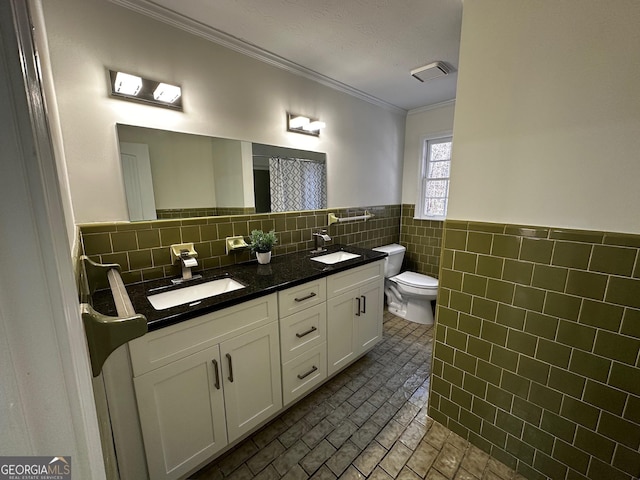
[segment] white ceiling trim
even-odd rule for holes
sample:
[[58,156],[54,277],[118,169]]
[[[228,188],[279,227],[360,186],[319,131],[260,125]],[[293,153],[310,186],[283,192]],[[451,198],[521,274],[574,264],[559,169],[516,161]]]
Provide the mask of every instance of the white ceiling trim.
[[406,115],[412,115],[444,107],[449,106],[455,105],[456,98],[448,100],[442,102],[413,109],[408,111]]
[[407,110],[401,108],[370,95],[357,89],[307,68],[253,45],[212,27],[208,26],[146,0],[109,0],[111,2],[206,39],[213,42],[281,69],[317,82],[324,85],[399,114],[407,114]]

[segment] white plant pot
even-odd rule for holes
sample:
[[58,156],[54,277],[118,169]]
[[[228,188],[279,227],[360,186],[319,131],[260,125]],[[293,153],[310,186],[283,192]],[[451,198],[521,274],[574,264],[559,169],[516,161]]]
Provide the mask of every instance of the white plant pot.
[[256,252],[256,256],[259,264],[266,264],[270,263],[271,257],[271,251],[267,252]]

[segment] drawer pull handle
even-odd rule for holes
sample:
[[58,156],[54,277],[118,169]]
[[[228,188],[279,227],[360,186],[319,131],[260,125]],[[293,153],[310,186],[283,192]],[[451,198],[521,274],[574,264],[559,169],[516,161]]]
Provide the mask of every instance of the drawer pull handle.
[[360,316],[361,314],[361,299],[360,297],[356,297],[357,305],[357,309],[355,314],[356,316]]
[[366,312],[366,296],[361,296],[361,297],[363,300],[362,308],[362,312],[361,313],[365,314]]
[[313,325],[310,329],[302,333],[296,333],[296,337],[301,338],[316,331],[318,329],[314,326]]
[[228,378],[230,382],[233,382],[233,374],[232,359],[230,354],[228,353],[227,352],[226,357],[228,361],[229,371],[229,376]]
[[297,302],[301,302],[308,299],[312,298],[316,296],[316,292],[312,292],[307,295],[299,298],[297,297],[293,299]]
[[313,373],[319,369],[315,366],[311,366],[313,367],[307,372],[303,374],[298,374],[297,377],[301,380],[305,378]]
[[215,383],[214,385],[216,389],[220,390],[220,379],[219,375],[218,364],[217,360],[213,359],[212,362],[214,367],[215,377]]

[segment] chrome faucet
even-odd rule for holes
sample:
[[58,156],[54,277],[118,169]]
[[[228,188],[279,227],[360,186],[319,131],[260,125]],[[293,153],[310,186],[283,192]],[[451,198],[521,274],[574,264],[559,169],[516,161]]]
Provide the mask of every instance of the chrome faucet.
[[196,267],[198,263],[195,257],[195,251],[191,252],[187,249],[180,249],[179,256],[176,256],[180,263],[182,272],[182,277],[177,279],[172,279],[172,283],[177,284],[182,283],[186,281],[199,279],[203,277],[199,274],[193,275],[190,268]]
[[[331,241],[331,237],[328,235],[326,230],[320,230],[312,234],[314,240],[314,250],[310,253],[320,253],[328,250],[324,247],[326,241]],[[322,245],[318,245],[320,238],[322,241]]]

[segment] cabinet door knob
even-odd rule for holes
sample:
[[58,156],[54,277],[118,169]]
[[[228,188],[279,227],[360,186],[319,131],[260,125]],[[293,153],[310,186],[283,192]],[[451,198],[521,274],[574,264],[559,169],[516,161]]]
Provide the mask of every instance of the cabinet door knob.
[[234,382],[233,375],[232,358],[230,354],[228,353],[227,352],[226,357],[228,361],[229,372],[229,376],[228,378],[230,382]]
[[310,329],[302,333],[296,333],[296,337],[301,338],[316,331],[318,329],[314,326],[313,325]]
[[363,300],[362,307],[362,312],[360,313],[366,313],[366,296],[361,296],[362,300]]
[[314,365],[309,371],[303,374],[298,374],[297,377],[301,380],[305,378],[313,373],[319,369]]
[[214,367],[215,377],[215,383],[214,385],[216,389],[220,390],[220,379],[219,375],[218,364],[217,360],[213,359],[212,362]]

